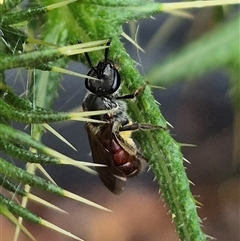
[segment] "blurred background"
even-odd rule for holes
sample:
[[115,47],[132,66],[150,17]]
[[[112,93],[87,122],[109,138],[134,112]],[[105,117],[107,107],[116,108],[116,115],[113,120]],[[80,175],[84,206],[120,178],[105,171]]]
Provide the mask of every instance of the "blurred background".
[[[184,156],[191,164],[184,163],[188,177],[195,185],[190,186],[197,201],[201,203],[198,212],[201,218],[204,232],[220,241],[230,240],[235,241],[240,240],[239,225],[240,192],[239,177],[239,152],[240,145],[236,147],[236,143],[240,143],[239,139],[235,140],[237,130],[235,121],[237,117],[229,91],[230,75],[228,69],[221,67],[202,74],[194,78],[180,80],[168,86],[161,85],[161,75],[157,84],[167,89],[153,89],[153,93],[157,101],[161,104],[160,108],[167,121],[175,127],[171,131],[173,138],[181,143],[188,143],[196,146],[182,148]],[[30,210],[34,210],[37,214],[82,238],[89,241],[178,241],[168,209],[161,198],[161,191],[156,183],[151,170],[146,169],[144,173],[134,178],[128,180],[125,190],[122,195],[116,196],[108,191],[97,176],[93,176],[75,168],[65,166],[59,167],[49,166],[45,168],[60,186],[111,209],[114,213],[107,213],[76,202],[44,193],[37,190],[34,192],[67,211],[70,215],[66,215],[29,203]],[[185,18],[164,14],[159,15],[152,19],[126,24],[123,29],[128,35],[136,37],[139,45],[144,49],[145,53],[140,52],[127,41],[122,39],[128,52],[135,60],[141,64],[138,68],[147,81],[152,82],[147,77],[153,66],[162,62],[170,55],[178,51],[183,46],[199,38],[216,27],[220,23],[228,20],[239,13],[237,8],[226,9],[218,8],[212,8],[203,10],[191,11],[193,18]],[[87,135],[83,123],[76,122],[65,125],[52,125],[57,130],[77,148],[78,152],[72,150],[51,134],[43,135],[43,143],[77,160],[92,161]],[[65,75],[59,93],[54,105],[53,109],[61,111],[68,111],[80,106],[86,93],[82,79]],[[37,240],[72,240],[51,230],[27,223]],[[16,91],[21,95],[26,89],[25,74],[18,71],[8,73],[7,81],[13,84]],[[1,225],[5,230],[9,229],[8,236],[0,237],[0,241],[11,240],[14,229],[11,224],[1,218]],[[69,69],[87,74],[88,68],[75,62],[70,62]],[[21,236],[20,240],[25,240],[25,236]],[[19,79],[23,80],[19,86]]]

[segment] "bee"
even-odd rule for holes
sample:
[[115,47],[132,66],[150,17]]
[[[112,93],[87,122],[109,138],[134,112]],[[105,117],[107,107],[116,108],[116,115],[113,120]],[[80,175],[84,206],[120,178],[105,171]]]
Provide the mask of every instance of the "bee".
[[[148,124],[131,123],[126,111],[126,104],[124,100],[134,98],[143,91],[145,87],[138,89],[135,93],[122,96],[118,96],[118,92],[121,82],[120,74],[114,64],[114,62],[108,59],[108,49],[106,48],[103,61],[102,59],[96,66],[92,65],[89,55],[85,53],[90,69],[87,75],[99,79],[95,80],[87,78],[85,80],[85,86],[88,92],[82,104],[83,111],[107,110],[116,109],[113,114],[108,114],[91,117],[106,122],[104,123],[100,123],[86,122],[85,126],[87,131],[92,153],[92,158],[95,163],[107,165],[104,167],[97,167],[96,169],[101,180],[108,189],[115,194],[120,194],[123,190],[128,177],[134,176],[140,173],[146,165],[147,161],[137,149],[137,147],[134,141],[131,137],[131,132],[141,129],[152,129],[152,126]],[[107,44],[108,47],[110,46],[111,40],[109,40]]]

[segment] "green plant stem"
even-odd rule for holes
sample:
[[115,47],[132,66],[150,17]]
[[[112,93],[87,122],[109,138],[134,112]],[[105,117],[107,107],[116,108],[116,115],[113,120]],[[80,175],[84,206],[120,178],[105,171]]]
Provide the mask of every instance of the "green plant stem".
[[[137,140],[139,141],[143,154],[147,158],[161,189],[162,196],[169,207],[171,214],[176,226],[177,231],[181,240],[188,241],[204,241],[206,238],[201,229],[200,222],[196,209],[196,204],[190,190],[189,183],[183,164],[183,157],[180,149],[180,145],[173,139],[168,131],[160,130],[156,130],[152,132],[148,131],[139,131],[137,134]],[[159,107],[156,103],[148,87],[147,87],[144,93],[133,103],[129,103],[129,113],[134,121],[141,123],[150,123],[161,126],[166,127],[166,122],[159,110]],[[123,79],[123,88],[124,92],[131,93],[139,87],[145,84],[142,77],[140,75],[136,70],[131,59],[126,53],[120,41],[116,41],[111,48],[111,53],[113,53],[113,58],[120,61],[121,66],[120,73]]]

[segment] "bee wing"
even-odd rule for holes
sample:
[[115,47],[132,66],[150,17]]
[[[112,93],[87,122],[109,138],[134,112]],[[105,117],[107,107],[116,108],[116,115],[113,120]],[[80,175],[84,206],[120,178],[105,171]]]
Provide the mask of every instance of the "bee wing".
[[103,164],[108,167],[95,167],[98,173],[100,178],[104,184],[109,190],[115,194],[120,194],[123,190],[126,183],[126,175],[113,164],[113,159],[112,155],[110,151],[111,149],[112,127],[112,123],[102,124],[95,126],[91,123],[87,123],[86,126],[87,131],[92,152],[92,157],[94,162],[99,164]]
[[120,194],[124,189],[127,180],[125,174],[115,167],[103,167],[101,168],[97,168],[97,172],[98,172],[100,178],[104,184],[109,190],[115,194]]

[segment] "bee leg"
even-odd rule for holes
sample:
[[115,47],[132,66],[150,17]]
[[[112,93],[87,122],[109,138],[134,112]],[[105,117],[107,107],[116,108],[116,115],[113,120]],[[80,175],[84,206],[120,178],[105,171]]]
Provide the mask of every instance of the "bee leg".
[[145,84],[142,86],[136,89],[134,93],[130,94],[128,94],[121,96],[117,96],[116,99],[121,99],[119,100],[124,99],[133,99],[135,98],[143,92],[148,84],[147,82],[146,84]]
[[126,125],[119,128],[120,133],[122,131],[131,131],[146,130],[150,130],[161,129],[166,130],[168,129],[161,126],[154,125],[141,123],[135,123],[127,125]]

